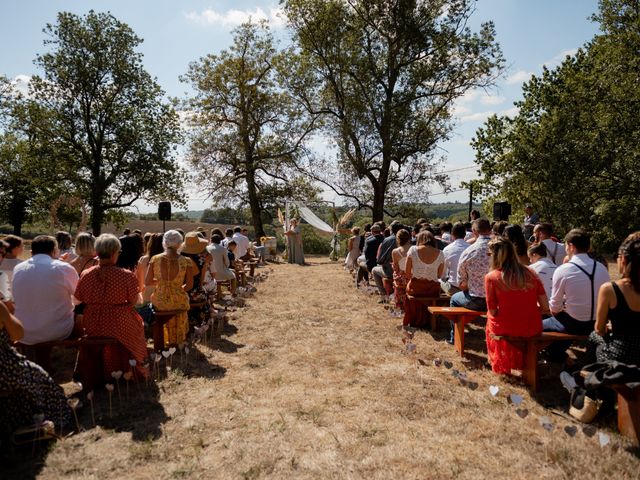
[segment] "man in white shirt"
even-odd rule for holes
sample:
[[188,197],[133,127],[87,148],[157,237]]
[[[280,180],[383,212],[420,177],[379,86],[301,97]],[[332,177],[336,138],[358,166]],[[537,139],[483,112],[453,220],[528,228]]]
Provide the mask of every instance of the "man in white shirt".
[[[594,329],[595,317],[598,293],[602,285],[610,280],[607,268],[602,264],[590,258],[588,254],[590,247],[590,237],[586,232],[580,229],[573,229],[565,236],[565,245],[569,261],[559,266],[553,274],[552,293],[549,304],[553,317],[543,320],[543,329],[549,331],[558,331],[578,335],[589,335]],[[571,342],[558,342],[546,349],[556,358],[564,357],[564,352]]]
[[465,226],[459,222],[452,227],[451,234],[452,242],[443,249],[443,254],[445,258],[445,280],[442,284],[443,290],[451,295],[460,291],[458,280],[457,272],[459,260],[461,255],[470,245],[463,240],[466,235]]
[[565,248],[561,243],[554,241],[552,237],[553,229],[551,223],[542,223],[535,226],[533,231],[536,243],[543,243],[547,250],[547,257],[556,265],[562,265],[566,254]]
[[221,244],[224,248],[228,248],[228,243],[233,240],[233,233],[234,233],[233,229],[228,228],[230,229],[226,229],[225,233],[225,237],[226,238],[222,239]]
[[58,254],[57,242],[54,237],[41,235],[35,238],[32,243],[32,258],[16,266],[14,270],[12,290],[15,303],[15,315],[22,321],[24,328],[24,335],[20,342],[29,345],[50,341],[65,339],[72,333],[74,326],[74,305],[72,300],[78,280],[78,275],[75,269],[67,263],[54,259]]
[[234,233],[232,238],[236,243],[237,247],[236,248],[235,255],[236,259],[244,260],[248,260],[248,250],[250,246],[250,242],[248,238],[241,233],[242,229],[237,225],[234,229]]
[[551,298],[552,290],[552,283],[553,275],[558,267],[547,256],[547,250],[545,244],[541,243],[531,244],[528,250],[528,255],[530,262],[529,268],[535,272],[542,283],[548,299]]

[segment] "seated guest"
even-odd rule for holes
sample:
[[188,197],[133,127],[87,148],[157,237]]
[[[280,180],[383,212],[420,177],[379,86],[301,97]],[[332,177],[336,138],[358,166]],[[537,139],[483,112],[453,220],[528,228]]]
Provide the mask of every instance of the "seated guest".
[[547,298],[551,298],[552,286],[552,277],[557,267],[547,256],[547,251],[546,246],[542,243],[538,243],[536,244],[532,244],[528,249],[528,255],[530,262],[529,268],[537,274],[544,287]]
[[[622,277],[618,280],[603,284],[599,291],[597,307],[597,317],[594,332],[591,333],[589,340],[595,351],[596,361],[603,362],[612,360],[631,365],[640,366],[640,239],[623,242],[617,254],[618,270]],[[612,323],[610,330],[606,327],[608,322]]]
[[[436,297],[440,295],[440,285],[439,280],[442,276],[444,269],[444,256],[437,246],[435,238],[430,231],[421,231],[416,238],[416,246],[412,246],[408,251],[405,271],[409,279],[406,290],[407,295],[422,297]],[[426,321],[428,313],[427,307],[418,301],[407,299],[405,305],[405,312],[403,325],[409,325],[413,327],[422,327]]]
[[529,259],[527,253],[528,244],[523,233],[522,229],[519,225],[513,224],[505,227],[503,233],[503,237],[509,239],[515,247],[518,258],[521,262],[525,266],[529,265]]
[[10,289],[13,276],[13,271],[16,265],[17,265],[23,261],[18,257],[24,253],[24,243],[21,237],[14,235],[9,235],[3,238],[3,240],[6,244],[4,258],[0,259],[0,275],[4,274],[6,277],[8,285],[8,296],[11,297],[11,291]]
[[229,265],[230,269],[235,270],[235,260],[236,262],[235,252],[237,248],[237,245],[235,241],[231,239],[231,241],[227,243],[227,254],[229,261]]
[[393,221],[388,228],[391,230],[392,235],[385,238],[378,248],[376,259],[377,264],[371,271],[375,283],[378,289],[380,296],[380,303],[386,303],[388,300],[387,292],[384,285],[384,279],[393,279],[392,256],[392,251],[397,247],[396,234],[402,229],[402,225],[398,221]]
[[348,253],[344,264],[345,268],[351,271],[357,267],[357,260],[361,253],[360,246],[360,227],[353,227],[351,231],[353,236],[348,239],[347,245],[347,249]]
[[[233,229],[226,229],[225,234],[225,238],[221,241],[221,245],[225,248],[228,248],[228,243],[233,240]],[[216,233],[212,232],[212,235]]]
[[553,229],[551,223],[540,223],[535,226],[533,231],[536,244],[537,243],[544,243],[547,250],[547,255],[555,265],[562,265],[566,255],[565,247],[560,243],[555,241],[552,237],[553,233]]
[[505,229],[509,224],[505,221],[501,220],[493,223],[492,228],[492,232],[491,234],[493,238],[498,238],[502,237]]
[[144,251],[144,247],[141,236],[136,234],[129,234],[131,235],[124,236],[120,238],[121,246],[122,250],[118,258],[118,266],[134,272],[137,267],[138,262]]
[[539,335],[542,331],[541,312],[548,313],[548,301],[542,284],[536,275],[519,261],[513,244],[507,238],[497,238],[488,244],[491,255],[491,270],[484,279],[487,309],[486,340],[489,361],[495,373],[510,375],[512,370],[522,370],[524,363],[522,350],[502,340],[494,340],[491,335],[502,335],[528,337]]
[[[122,248],[119,239],[111,234],[102,234],[95,240],[95,248],[99,261],[99,265],[86,271],[79,280],[74,296],[84,305],[83,327],[88,335],[114,338],[118,340],[118,345],[105,345],[102,353],[104,381],[111,381],[111,371],[130,371],[129,360],[133,359],[137,362],[136,373],[143,377],[149,374],[142,364],[147,355],[146,344],[142,319],[133,307],[141,302],[138,281],[135,274],[129,270],[118,267],[116,262]],[[96,383],[101,382],[96,378]]]
[[452,227],[451,236],[452,234],[452,242],[443,249],[443,253],[445,261],[444,277],[442,277],[447,279],[442,283],[442,287],[445,292],[451,295],[460,291],[457,274],[457,270],[460,257],[464,251],[470,246],[464,239],[466,232],[463,224],[459,222]]
[[94,248],[95,238],[89,233],[84,232],[79,234],[76,238],[75,252],[77,256],[74,260],[70,261],[69,264],[74,267],[79,276],[86,270],[98,264],[99,261],[96,257],[96,253]]
[[395,307],[404,311],[406,298],[406,288],[410,277],[406,274],[406,265],[408,252],[411,247],[411,235],[407,229],[402,229],[396,233],[396,239],[398,246],[392,253]]
[[206,265],[210,264],[211,258],[207,250],[209,243],[206,239],[200,237],[199,233],[194,231],[186,233],[183,247],[181,251],[181,255],[191,259],[197,268],[193,276],[193,284],[191,288],[187,293],[191,303],[200,303],[204,302],[204,306],[192,307],[189,311],[189,320],[192,325],[199,325],[208,320],[211,306],[208,300],[208,296],[203,287],[203,281],[206,270]]
[[[1,270],[0,271],[0,301],[4,302],[11,309],[13,308],[13,304],[11,302],[11,292],[10,294],[11,286],[8,277],[7,273]],[[9,247],[8,243],[7,243],[0,239],[0,266],[4,259],[6,252]]]
[[142,304],[147,304],[151,302],[151,296],[156,287],[152,285],[146,285],[145,281],[149,268],[150,259],[154,256],[163,253],[164,250],[162,245],[163,235],[159,233],[155,233],[150,235],[145,248],[145,254],[140,259],[136,271],[136,275],[138,279],[140,291],[142,292]]
[[363,229],[363,233],[360,237],[360,243],[359,248],[361,252],[364,250],[365,240],[369,237],[371,233],[371,229],[372,225],[368,223],[364,225]]
[[74,328],[74,311],[73,297],[78,280],[78,275],[74,267],[65,262],[55,259],[58,255],[57,243],[54,237],[41,235],[36,237],[32,242],[32,258],[16,266],[14,270],[13,285],[12,289],[15,305],[15,314],[22,321],[24,328],[24,336],[21,342],[28,345],[68,338]]
[[444,222],[440,225],[441,233],[441,240],[448,245],[449,244],[453,242],[452,232],[453,224],[450,222]]
[[363,251],[364,259],[360,261],[357,279],[357,284],[359,284],[362,279],[365,279],[368,283],[369,273],[377,264],[377,252],[379,247],[385,238],[381,233],[381,226],[377,223],[371,226],[371,232],[373,234],[366,239]]
[[528,240],[533,236],[533,230],[539,222],[539,214],[535,213],[531,205],[527,204],[525,207],[524,226],[524,234]]
[[237,244],[235,255],[237,260],[250,260],[249,250],[250,242],[246,236],[241,233],[242,231],[241,227],[237,226],[234,229],[233,239]]
[[24,356],[17,353],[11,343],[22,339],[24,332],[23,326],[17,318],[10,314],[7,308],[0,301],[0,392],[4,392],[0,397],[0,439],[4,439],[20,427],[34,425],[34,415],[39,414],[44,415],[44,419],[52,421],[58,431],[70,422],[72,414],[63,390],[40,366],[27,360]]
[[[598,300],[598,293],[602,285],[609,281],[609,274],[606,267],[589,257],[588,252],[590,248],[590,237],[583,229],[573,229],[565,236],[565,246],[569,261],[559,266],[553,274],[552,289],[552,295],[550,299],[550,307],[553,317],[544,320],[543,325],[544,330],[564,332],[577,335],[589,335],[594,329],[596,307]],[[565,352],[571,342],[557,342],[546,349],[553,358],[559,360],[566,358]]]
[[168,230],[163,237],[164,252],[151,258],[149,268],[145,282],[146,285],[155,285],[155,290],[150,298],[157,311],[179,310],[183,312],[176,315],[164,325],[164,340],[165,346],[181,344],[185,342],[189,327],[187,313],[190,307],[189,297],[187,293],[193,287],[193,278],[197,273],[198,269],[192,260],[179,254],[179,250],[183,243],[183,236],[176,230]]
[[72,261],[76,256],[72,244],[73,239],[69,233],[65,231],[59,231],[55,233],[55,238],[57,242],[58,246],[58,259],[68,262]]
[[[454,307],[461,307],[484,312],[486,308],[486,304],[484,284],[484,276],[489,272],[489,255],[488,244],[490,240],[490,222],[486,219],[478,219],[473,222],[472,226],[475,242],[462,253],[459,260],[457,274],[458,285],[461,291],[454,294],[451,298],[450,305]],[[451,330],[449,343],[454,344],[454,335],[453,322],[451,322]]]
[[235,295],[237,283],[235,272],[230,269],[231,263],[229,259],[228,252],[221,244],[221,237],[218,235],[213,235],[211,243],[207,248],[209,255],[208,264],[204,267],[208,269],[214,279],[222,282],[229,281],[231,286],[231,294]]

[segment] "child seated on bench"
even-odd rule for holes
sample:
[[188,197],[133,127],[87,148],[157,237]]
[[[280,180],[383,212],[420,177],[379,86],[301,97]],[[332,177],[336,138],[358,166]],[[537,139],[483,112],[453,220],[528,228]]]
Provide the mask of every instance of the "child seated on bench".
[[522,370],[524,363],[523,352],[516,347],[503,340],[495,340],[492,335],[527,337],[539,335],[542,331],[542,323],[541,312],[548,312],[548,301],[542,284],[536,274],[524,266],[519,260],[513,244],[507,238],[498,238],[489,242],[489,253],[491,258],[490,271],[484,278],[487,307],[486,341],[489,360],[495,373],[510,375],[512,370]]

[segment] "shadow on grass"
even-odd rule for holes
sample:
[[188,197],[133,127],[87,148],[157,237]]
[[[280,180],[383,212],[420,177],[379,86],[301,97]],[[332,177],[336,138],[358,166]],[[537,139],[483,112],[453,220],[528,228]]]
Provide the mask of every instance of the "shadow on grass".
[[2,439],[2,443],[0,446],[0,478],[10,480],[14,479],[29,480],[37,478],[40,474],[45,464],[46,459],[49,452],[55,446],[55,441],[51,440],[36,443],[35,449],[30,445],[12,448],[8,445],[8,440]]

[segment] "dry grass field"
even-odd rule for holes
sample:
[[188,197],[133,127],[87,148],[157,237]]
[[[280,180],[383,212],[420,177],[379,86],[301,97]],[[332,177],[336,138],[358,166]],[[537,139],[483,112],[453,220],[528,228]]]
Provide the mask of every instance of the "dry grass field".
[[[245,308],[234,313],[218,347],[198,346],[201,356],[178,368],[178,361],[167,377],[141,395],[131,386],[130,399],[123,398],[121,407],[114,394],[114,419],[108,419],[105,393],[95,402],[99,426],[93,429],[89,409],[85,404],[79,420],[87,430],[56,443],[50,450],[32,458],[30,449],[17,455],[23,460],[0,468],[0,478],[115,478],[138,479],[207,478],[242,479],[275,478],[466,478],[639,478],[639,454],[606,423],[591,437],[561,411],[567,397],[553,386],[558,382],[551,379],[542,384],[562,396],[554,401],[533,399],[524,388],[497,377],[483,367],[482,329],[476,327],[469,336],[470,360],[463,362],[443,340],[446,334],[420,331],[415,335],[416,355],[406,355],[398,320],[369,296],[354,289],[351,278],[338,264],[314,257],[309,266],[277,265]],[[463,371],[478,388],[463,387],[451,372]],[[521,418],[508,400],[510,394],[522,395]],[[610,436],[610,444],[600,447],[600,433]],[[494,397],[488,392],[491,385],[500,388]],[[545,422],[553,424],[549,431],[540,425]]]

